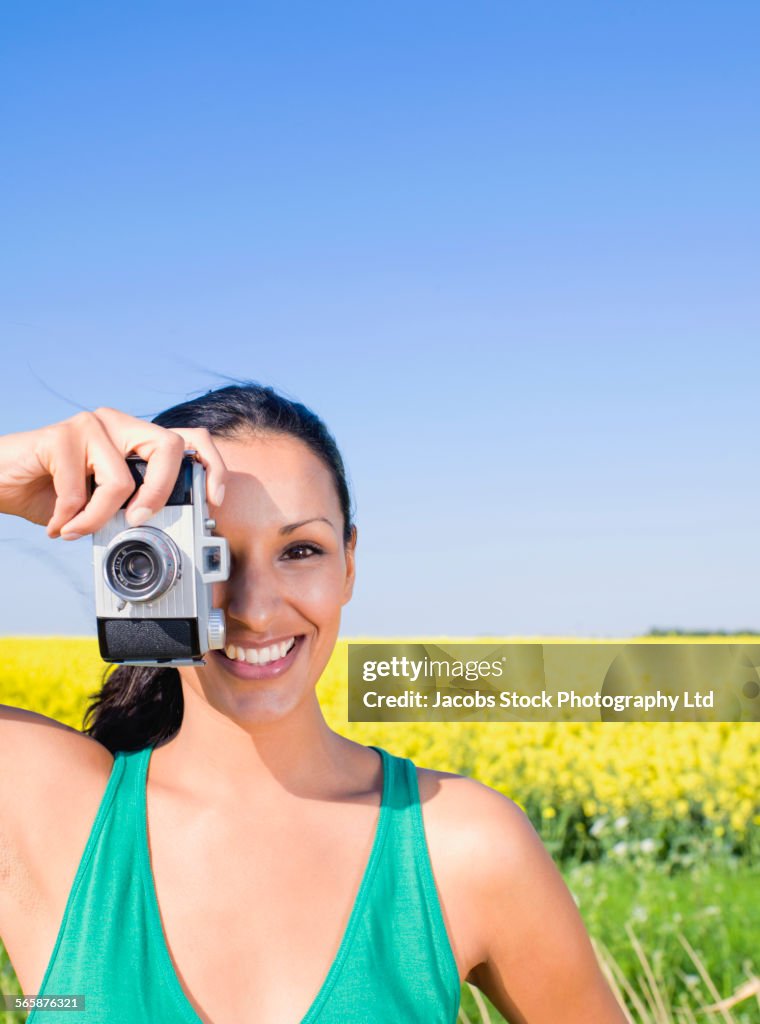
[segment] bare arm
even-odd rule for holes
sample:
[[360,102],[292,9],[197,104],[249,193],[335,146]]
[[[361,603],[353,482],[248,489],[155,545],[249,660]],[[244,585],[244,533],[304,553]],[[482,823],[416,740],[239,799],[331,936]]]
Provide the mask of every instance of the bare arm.
[[44,889],[49,856],[67,846],[82,820],[91,818],[111,769],[113,757],[104,746],[74,729],[36,712],[0,705],[0,937],[4,937],[12,917],[29,897],[31,882]]
[[468,977],[512,1024],[625,1024],[629,1021],[604,978],[579,911],[565,883],[526,815],[511,801],[492,790],[475,783],[474,826],[480,833],[481,856],[474,894],[481,928],[483,958]]

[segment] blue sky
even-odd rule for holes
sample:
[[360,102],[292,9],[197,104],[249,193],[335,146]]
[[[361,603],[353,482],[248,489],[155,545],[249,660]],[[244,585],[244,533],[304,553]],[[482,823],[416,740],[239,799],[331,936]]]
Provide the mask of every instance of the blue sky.
[[[271,383],[315,408],[334,430],[351,472],[360,530],[357,590],[343,622],[346,635],[483,634],[630,635],[660,624],[700,628],[760,627],[754,585],[758,575],[758,350],[759,10],[755,4],[451,3],[17,3],[0,9],[2,111],[0,314],[4,366],[0,431],[29,429],[105,403],[144,416],[234,376]],[[2,632],[92,632],[89,542],[49,542],[41,530],[6,517],[0,523]]]

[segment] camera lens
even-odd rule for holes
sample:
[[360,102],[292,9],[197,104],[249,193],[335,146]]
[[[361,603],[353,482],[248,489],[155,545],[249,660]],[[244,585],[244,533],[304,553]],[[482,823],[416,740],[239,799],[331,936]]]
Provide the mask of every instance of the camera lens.
[[105,582],[115,594],[126,601],[135,602],[154,600],[166,592],[176,581],[180,563],[179,552],[169,535],[150,527],[126,531],[115,538],[107,550],[104,561]]
[[149,576],[154,564],[149,554],[142,552],[135,552],[128,557],[124,562],[124,570],[126,575],[132,580],[139,583],[144,582]]
[[128,585],[139,588],[148,585],[152,576],[155,576],[158,568],[150,550],[141,549],[138,546],[137,550],[124,550],[117,561],[119,577]]

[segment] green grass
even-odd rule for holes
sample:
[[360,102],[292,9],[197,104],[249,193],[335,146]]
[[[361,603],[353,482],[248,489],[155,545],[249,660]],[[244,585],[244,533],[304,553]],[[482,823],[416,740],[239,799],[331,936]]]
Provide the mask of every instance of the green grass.
[[[635,991],[641,995],[646,989],[645,973],[625,926],[631,929],[658,977],[658,986],[665,1001],[677,1012],[714,1001],[695,964],[677,937],[683,935],[703,962],[720,997],[729,997],[748,981],[750,974],[758,975],[760,940],[760,867],[729,861],[695,866],[692,870],[672,873],[668,865],[619,864],[608,860],[569,868],[563,872],[592,937],[610,953]],[[760,1002],[752,997],[732,1007],[730,1019],[736,1024],[760,1024]],[[464,990],[462,1008],[473,1024],[484,1019],[470,991]],[[504,1018],[485,1000],[492,1024],[502,1024]],[[703,1021],[726,1020],[719,1015],[701,1015]]]
[[742,965],[758,971],[757,955],[760,944],[760,869],[728,863],[705,865],[671,875],[660,867],[623,869],[615,864],[583,865],[571,871],[567,878],[590,932],[601,940],[629,978],[642,970],[622,926],[628,922],[650,957],[662,960],[672,997],[688,988],[679,975],[694,976],[694,964],[677,939],[678,932],[684,934],[695,951],[708,967],[712,980],[723,995],[728,995],[748,979]]

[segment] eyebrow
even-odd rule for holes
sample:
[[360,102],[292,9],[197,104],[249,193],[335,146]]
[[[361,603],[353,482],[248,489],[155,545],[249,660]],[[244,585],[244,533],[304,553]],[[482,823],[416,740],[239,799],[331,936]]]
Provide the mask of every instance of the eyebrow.
[[334,529],[335,528],[332,522],[325,517],[315,517],[284,526],[280,528],[279,533],[288,535],[300,527],[314,521],[324,521]]

